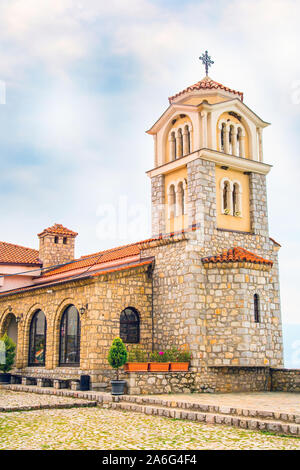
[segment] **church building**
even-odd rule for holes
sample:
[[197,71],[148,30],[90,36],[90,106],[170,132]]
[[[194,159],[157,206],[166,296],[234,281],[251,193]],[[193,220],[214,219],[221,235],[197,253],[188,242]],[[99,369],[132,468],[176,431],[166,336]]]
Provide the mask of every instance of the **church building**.
[[[81,374],[90,374],[92,389],[107,390],[113,373],[106,360],[113,337],[121,336],[128,348],[136,344],[147,351],[162,350],[173,346],[188,349],[191,353],[190,371],[172,379],[172,373],[165,374],[165,391],[255,391],[267,389],[269,368],[283,368],[283,356],[278,261],[279,244],[269,236],[266,184],[266,177],[272,168],[263,159],[263,129],[269,125],[245,104],[243,94],[213,80],[207,75],[200,81],[169,98],[169,106],[147,133],[154,137],[154,167],[146,173],[151,180],[152,216],[152,236],[146,240],[77,258],[74,251],[77,233],[57,223],[39,233],[39,251],[4,243],[0,243],[0,338],[6,330],[17,342],[15,372],[29,376],[77,377]],[[123,373],[132,390],[149,393],[148,374]],[[153,394],[158,390],[153,378]],[[172,385],[177,380],[176,390]]]

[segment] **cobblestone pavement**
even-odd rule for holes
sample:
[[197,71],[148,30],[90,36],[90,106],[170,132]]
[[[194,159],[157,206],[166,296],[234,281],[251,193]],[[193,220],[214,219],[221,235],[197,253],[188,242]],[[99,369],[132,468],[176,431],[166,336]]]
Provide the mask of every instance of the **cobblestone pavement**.
[[70,449],[96,449],[111,450],[122,449],[170,450],[217,449],[277,449],[300,450],[300,439],[263,434],[263,433],[223,426],[211,425],[186,421],[176,420],[160,417],[100,408],[74,408],[70,409],[42,410],[25,412],[0,413],[0,449],[55,449],[59,450]]
[[[243,393],[213,394],[203,393],[199,394],[195,393],[191,394],[178,394],[174,395],[170,394],[162,395],[157,395],[158,398],[175,401],[184,401],[219,406],[228,406],[234,408],[252,409],[270,411],[276,411],[289,414],[300,414],[300,393],[262,392],[254,392],[252,393]],[[153,395],[142,395],[145,396],[153,397]]]
[[0,411],[4,409],[6,411],[14,410],[17,408],[45,407],[46,406],[52,407],[56,406],[71,405],[76,406],[88,402],[88,400],[84,400],[71,398],[67,397],[62,397],[54,395],[42,395],[31,393],[21,392],[17,392],[5,390],[0,390]]

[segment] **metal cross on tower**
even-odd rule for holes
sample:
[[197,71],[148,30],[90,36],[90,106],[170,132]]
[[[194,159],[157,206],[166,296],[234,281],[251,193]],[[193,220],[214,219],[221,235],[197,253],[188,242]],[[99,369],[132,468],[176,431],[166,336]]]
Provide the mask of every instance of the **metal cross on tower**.
[[208,70],[211,65],[214,64],[214,61],[212,61],[210,56],[208,55],[208,51],[204,51],[206,52],[199,57],[199,58],[205,66],[206,74],[207,77],[208,75]]

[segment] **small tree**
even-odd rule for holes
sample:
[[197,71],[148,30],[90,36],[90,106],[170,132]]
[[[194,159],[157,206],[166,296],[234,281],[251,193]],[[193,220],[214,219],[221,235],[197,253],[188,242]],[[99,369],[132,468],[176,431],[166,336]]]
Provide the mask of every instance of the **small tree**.
[[10,339],[6,333],[5,333],[3,337],[0,340],[1,341],[3,341],[5,348],[5,361],[2,365],[0,362],[0,369],[3,373],[7,373],[12,369],[14,362],[16,345],[11,338]]
[[109,351],[108,357],[108,361],[111,367],[117,370],[116,371],[117,380],[119,380],[119,368],[123,366],[127,361],[127,351],[125,346],[121,338],[117,337],[113,341],[112,345]]

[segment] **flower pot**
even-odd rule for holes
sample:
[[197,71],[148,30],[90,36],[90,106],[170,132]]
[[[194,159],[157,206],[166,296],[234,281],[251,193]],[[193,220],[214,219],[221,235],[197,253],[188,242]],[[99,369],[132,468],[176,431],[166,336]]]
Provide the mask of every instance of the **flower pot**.
[[114,395],[123,395],[124,393],[126,382],[127,381],[121,380],[112,380],[111,382],[112,390],[111,394]]
[[189,367],[189,362],[171,362],[170,365],[170,371],[188,371]]
[[125,364],[125,371],[132,372],[143,372],[148,371],[148,362],[130,362]]
[[149,365],[149,371],[158,372],[164,372],[169,371],[169,367],[170,363],[168,362],[150,362]]
[[11,380],[11,374],[9,373],[1,373],[0,376],[0,383],[3,384],[10,384]]

